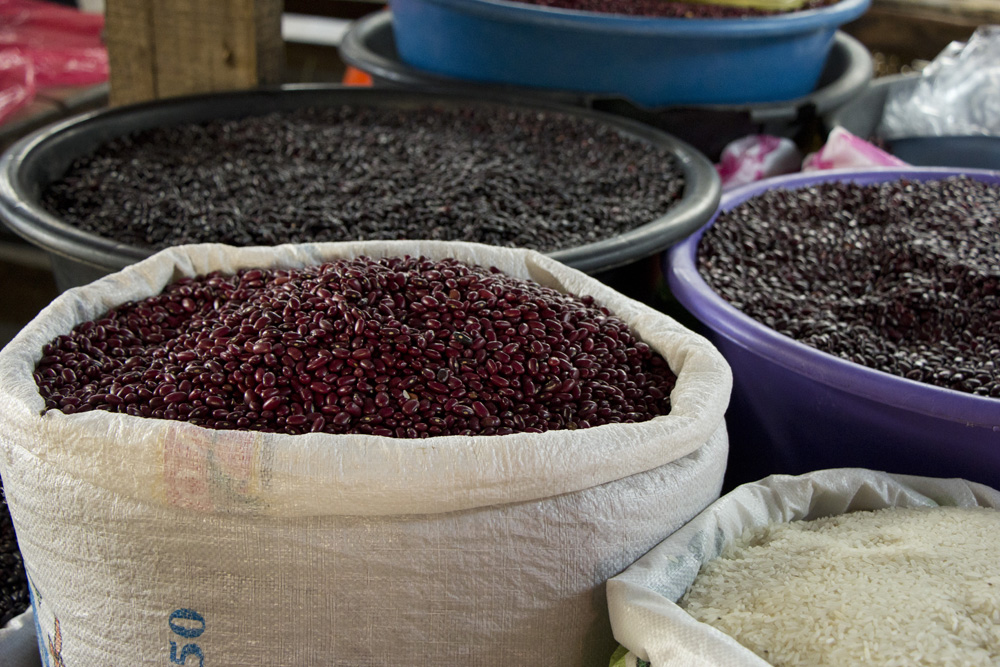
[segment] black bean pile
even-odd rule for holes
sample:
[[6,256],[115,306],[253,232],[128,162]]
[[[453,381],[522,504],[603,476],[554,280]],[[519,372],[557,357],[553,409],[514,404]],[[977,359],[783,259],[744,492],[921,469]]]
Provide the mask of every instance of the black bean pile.
[[625,135],[600,122],[564,114],[486,105],[455,108],[342,107],[300,110],[241,119],[150,130],[110,141],[92,154],[75,162],[63,177],[42,191],[41,204],[50,212],[75,227],[140,248],[158,249],[182,243],[215,242],[244,246],[292,242],[409,239],[461,240],[550,252],[613,237],[662,217],[679,200],[684,188],[683,171],[669,150]]
[[815,348],[859,364],[924,383],[1000,399],[1000,187],[960,176],[936,181],[897,180],[875,185],[831,183],[795,190],[769,190],[721,215],[700,242],[697,260],[700,275],[724,299],[759,322]]
[[362,433],[405,438],[441,435],[486,435],[582,428],[611,423],[644,421],[669,412],[669,395],[676,379],[664,359],[634,337],[626,324],[588,297],[579,298],[491,270],[450,260],[358,258],[295,270],[244,270],[233,276],[215,274],[174,283],[158,296],[124,305],[54,340],[46,348],[34,374],[47,408],[70,413],[97,409],[148,417],[188,421],[210,428],[292,433]]
[[15,533],[3,491],[2,483],[0,483],[0,628],[4,627],[9,621],[27,610],[30,605],[28,583]]
[[[668,18],[692,18],[705,19],[759,17],[787,13],[787,11],[778,11],[716,4],[663,0],[517,0],[525,3],[554,8],[623,15]],[[801,9],[815,9],[834,4],[840,0],[808,0]]]

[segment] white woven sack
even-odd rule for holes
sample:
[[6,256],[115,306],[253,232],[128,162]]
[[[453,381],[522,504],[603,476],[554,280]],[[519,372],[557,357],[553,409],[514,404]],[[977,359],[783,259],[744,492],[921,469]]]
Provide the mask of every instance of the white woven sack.
[[[39,632],[48,666],[216,664],[230,666],[373,665],[605,665],[613,645],[603,584],[719,496],[728,448],[724,419],[731,383],[730,369],[714,347],[670,318],[536,252],[441,242],[367,242],[237,249],[212,244],[176,248],[57,298],[0,353],[0,469],[32,588]],[[590,294],[622,318],[668,361],[678,376],[670,414],[641,424],[608,425],[576,431],[411,440],[367,436],[291,435],[208,430],[185,423],[98,412],[41,415],[43,404],[31,375],[48,340],[126,300],[145,298],[179,277],[250,267],[297,267],[336,257],[408,255],[458,258],[581,295]]]
[[623,663],[628,667],[635,667],[638,658],[656,667],[766,667],[770,664],[721,631],[696,620],[675,603],[693,582],[701,566],[719,555],[724,547],[748,530],[774,522],[814,519],[854,511],[874,510],[890,507],[976,506],[1000,508],[1000,491],[965,480],[896,475],[863,469],[827,469],[797,476],[773,475],[758,482],[745,484],[726,494],[619,575],[607,582],[608,605],[615,638],[629,651]]

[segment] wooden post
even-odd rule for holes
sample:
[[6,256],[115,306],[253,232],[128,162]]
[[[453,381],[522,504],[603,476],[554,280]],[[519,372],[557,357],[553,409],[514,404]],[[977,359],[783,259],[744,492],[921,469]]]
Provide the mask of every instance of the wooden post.
[[860,18],[846,25],[842,29],[860,41],[874,53],[877,75],[894,74],[933,59],[953,41],[967,41],[979,25],[1000,23],[1000,0],[873,0],[870,9]]
[[978,25],[996,23],[1000,16],[1000,4],[995,0],[873,0],[871,7],[875,9],[880,9],[919,16],[925,16],[937,18],[948,17],[957,21],[963,21]]
[[281,82],[284,64],[284,45],[281,35],[281,17],[284,0],[106,0],[106,32],[110,69],[110,105],[117,105],[186,94],[248,88]]
[[106,0],[105,36],[108,52],[110,73],[109,78],[109,104],[115,105],[157,98],[154,71],[155,54],[153,44],[152,4],[143,0]]

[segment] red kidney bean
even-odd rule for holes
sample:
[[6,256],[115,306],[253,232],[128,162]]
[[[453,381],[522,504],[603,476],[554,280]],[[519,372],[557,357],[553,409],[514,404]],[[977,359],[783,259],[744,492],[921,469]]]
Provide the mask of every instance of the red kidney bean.
[[[696,18],[701,19],[724,18],[757,17],[784,13],[788,11],[767,10],[746,7],[726,6],[722,4],[691,2],[683,0],[517,0],[525,3],[548,7],[602,13],[671,18]],[[807,0],[801,9],[815,9],[835,3],[840,0]]]
[[[68,413],[98,409],[148,417],[184,420],[210,428],[292,433],[363,433],[410,438],[437,435],[530,433],[650,419],[670,412],[669,395],[676,379],[664,359],[630,333],[627,326],[589,297],[578,298],[486,269],[451,260],[434,261],[423,258],[372,259],[364,257],[295,270],[246,270],[229,277],[218,273],[177,281],[155,297],[118,307],[104,316],[99,327],[86,323],[46,345],[34,376],[48,408]],[[219,357],[199,343],[221,330],[232,342]],[[509,320],[534,312],[540,326],[519,335]],[[302,321],[328,322],[297,338]],[[500,312],[480,298],[484,293],[506,304]],[[580,338],[598,342],[588,353],[581,352]],[[279,354],[259,354],[265,345],[283,347]],[[168,308],[186,299],[195,308]],[[147,340],[156,325],[157,342]],[[465,331],[474,324],[475,338]],[[405,337],[406,343],[387,343]]]

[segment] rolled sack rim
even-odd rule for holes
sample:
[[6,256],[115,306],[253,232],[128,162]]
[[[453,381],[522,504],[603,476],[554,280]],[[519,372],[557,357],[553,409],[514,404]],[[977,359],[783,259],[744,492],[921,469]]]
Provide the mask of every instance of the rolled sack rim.
[[[712,625],[696,620],[677,604],[704,565],[719,556],[723,549],[749,530],[772,524],[836,516],[856,511],[872,511],[895,507],[931,507],[944,506],[1000,508],[1000,490],[964,479],[906,475],[864,468],[828,468],[797,475],[775,474],[744,484],[723,495],[623,571],[609,579],[606,587],[610,621],[615,638],[635,656],[661,664],[686,666],[685,657],[711,655],[716,664],[768,667],[769,663]],[[648,629],[656,626],[661,632],[653,633]]]
[[[200,511],[279,515],[380,515],[434,513],[541,499],[604,484],[665,465],[693,453],[723,424],[733,379],[729,365],[712,343],[660,312],[615,291],[595,279],[535,251],[461,242],[408,240],[299,244],[238,248],[216,243],[172,247],[86,286],[73,288],[56,298],[0,352],[0,386],[5,388],[0,422],[8,434],[2,444],[57,467],[60,471],[119,494]],[[210,429],[183,422],[96,411],[66,415],[56,410],[43,414],[44,403],[32,376],[43,347],[54,338],[124,302],[152,296],[180,277],[245,268],[292,268],[360,255],[375,257],[411,255],[440,259],[448,257],[504,271],[572,294],[590,295],[626,322],[640,338],[665,357],[679,379],[671,396],[671,413],[645,422],[502,436],[441,436],[424,439],[404,439],[364,435],[303,434],[295,435]]]

